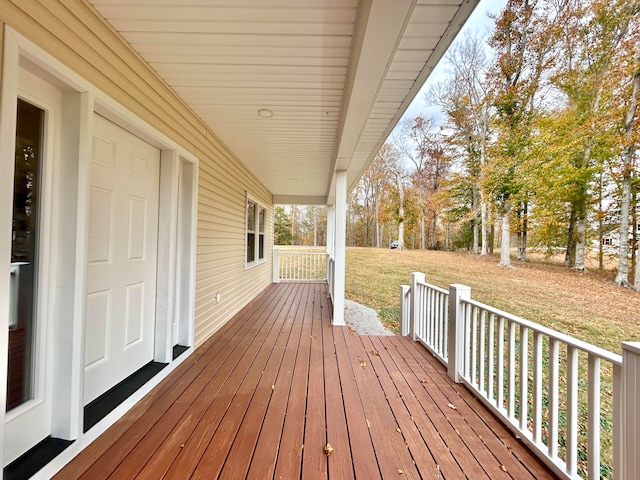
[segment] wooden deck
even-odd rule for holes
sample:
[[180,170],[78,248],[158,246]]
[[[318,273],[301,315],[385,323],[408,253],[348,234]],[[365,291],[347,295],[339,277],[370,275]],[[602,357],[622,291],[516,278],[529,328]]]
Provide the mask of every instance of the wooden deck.
[[[556,478],[489,413],[464,387],[450,383],[443,367],[420,345],[401,337],[365,337],[352,334],[347,327],[330,327],[330,309],[324,284],[281,283],[269,287],[202,346],[132,410],[63,469],[55,478],[174,479],[196,478],[255,479],[447,478],[535,479]],[[335,449],[329,457],[323,450],[328,442]]]

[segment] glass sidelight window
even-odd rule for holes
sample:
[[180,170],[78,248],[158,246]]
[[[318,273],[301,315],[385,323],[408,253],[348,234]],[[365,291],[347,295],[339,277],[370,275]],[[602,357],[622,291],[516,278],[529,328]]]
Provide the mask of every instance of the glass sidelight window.
[[38,263],[41,177],[41,157],[44,122],[44,111],[20,99],[18,101],[15,158],[10,276],[10,307],[7,394],[7,412],[33,398],[35,394],[36,322],[36,310]]

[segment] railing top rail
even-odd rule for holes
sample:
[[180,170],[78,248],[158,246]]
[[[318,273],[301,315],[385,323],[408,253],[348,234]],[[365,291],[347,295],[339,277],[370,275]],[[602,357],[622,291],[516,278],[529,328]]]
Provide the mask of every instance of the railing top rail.
[[428,283],[419,281],[418,280],[417,285],[421,286],[426,287],[437,292],[448,295],[448,290],[444,289]]
[[280,255],[282,256],[286,255],[303,256],[326,256],[329,255],[325,252],[318,252],[314,251],[302,252],[284,251],[280,251]]
[[480,308],[501,317],[519,324],[535,332],[538,332],[547,336],[590,354],[594,355],[615,365],[622,365],[622,356],[586,342],[525,319],[472,299],[462,299],[460,302]]

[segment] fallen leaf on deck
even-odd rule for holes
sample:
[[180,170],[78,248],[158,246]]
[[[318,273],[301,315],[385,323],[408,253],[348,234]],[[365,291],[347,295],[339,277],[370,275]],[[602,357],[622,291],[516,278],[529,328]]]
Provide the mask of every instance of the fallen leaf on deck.
[[506,466],[502,465],[501,464],[501,469],[505,472],[507,472],[507,470]]
[[360,360],[360,365],[361,367],[365,367],[367,366],[367,362],[361,359]]
[[396,431],[399,433],[401,433],[401,429],[399,428],[400,427],[396,428]]
[[373,350],[370,352],[372,355],[379,356],[379,352],[375,350]]
[[456,410],[456,407],[452,404],[450,403],[449,402],[448,407],[454,410]]
[[272,385],[272,390],[275,390],[275,385]]
[[324,451],[327,456],[329,456],[333,453],[334,449],[333,448],[330,444],[326,444],[324,448]]
[[369,429],[371,425],[368,419],[366,419],[367,425]]
[[402,475],[404,473],[403,470],[399,469],[397,470],[398,474]]

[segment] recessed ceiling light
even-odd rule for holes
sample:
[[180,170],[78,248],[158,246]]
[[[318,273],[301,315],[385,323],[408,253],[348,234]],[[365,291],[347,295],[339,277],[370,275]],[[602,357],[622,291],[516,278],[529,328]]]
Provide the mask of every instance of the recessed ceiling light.
[[270,118],[273,116],[273,112],[272,111],[268,109],[262,108],[257,111],[258,115],[263,118]]

